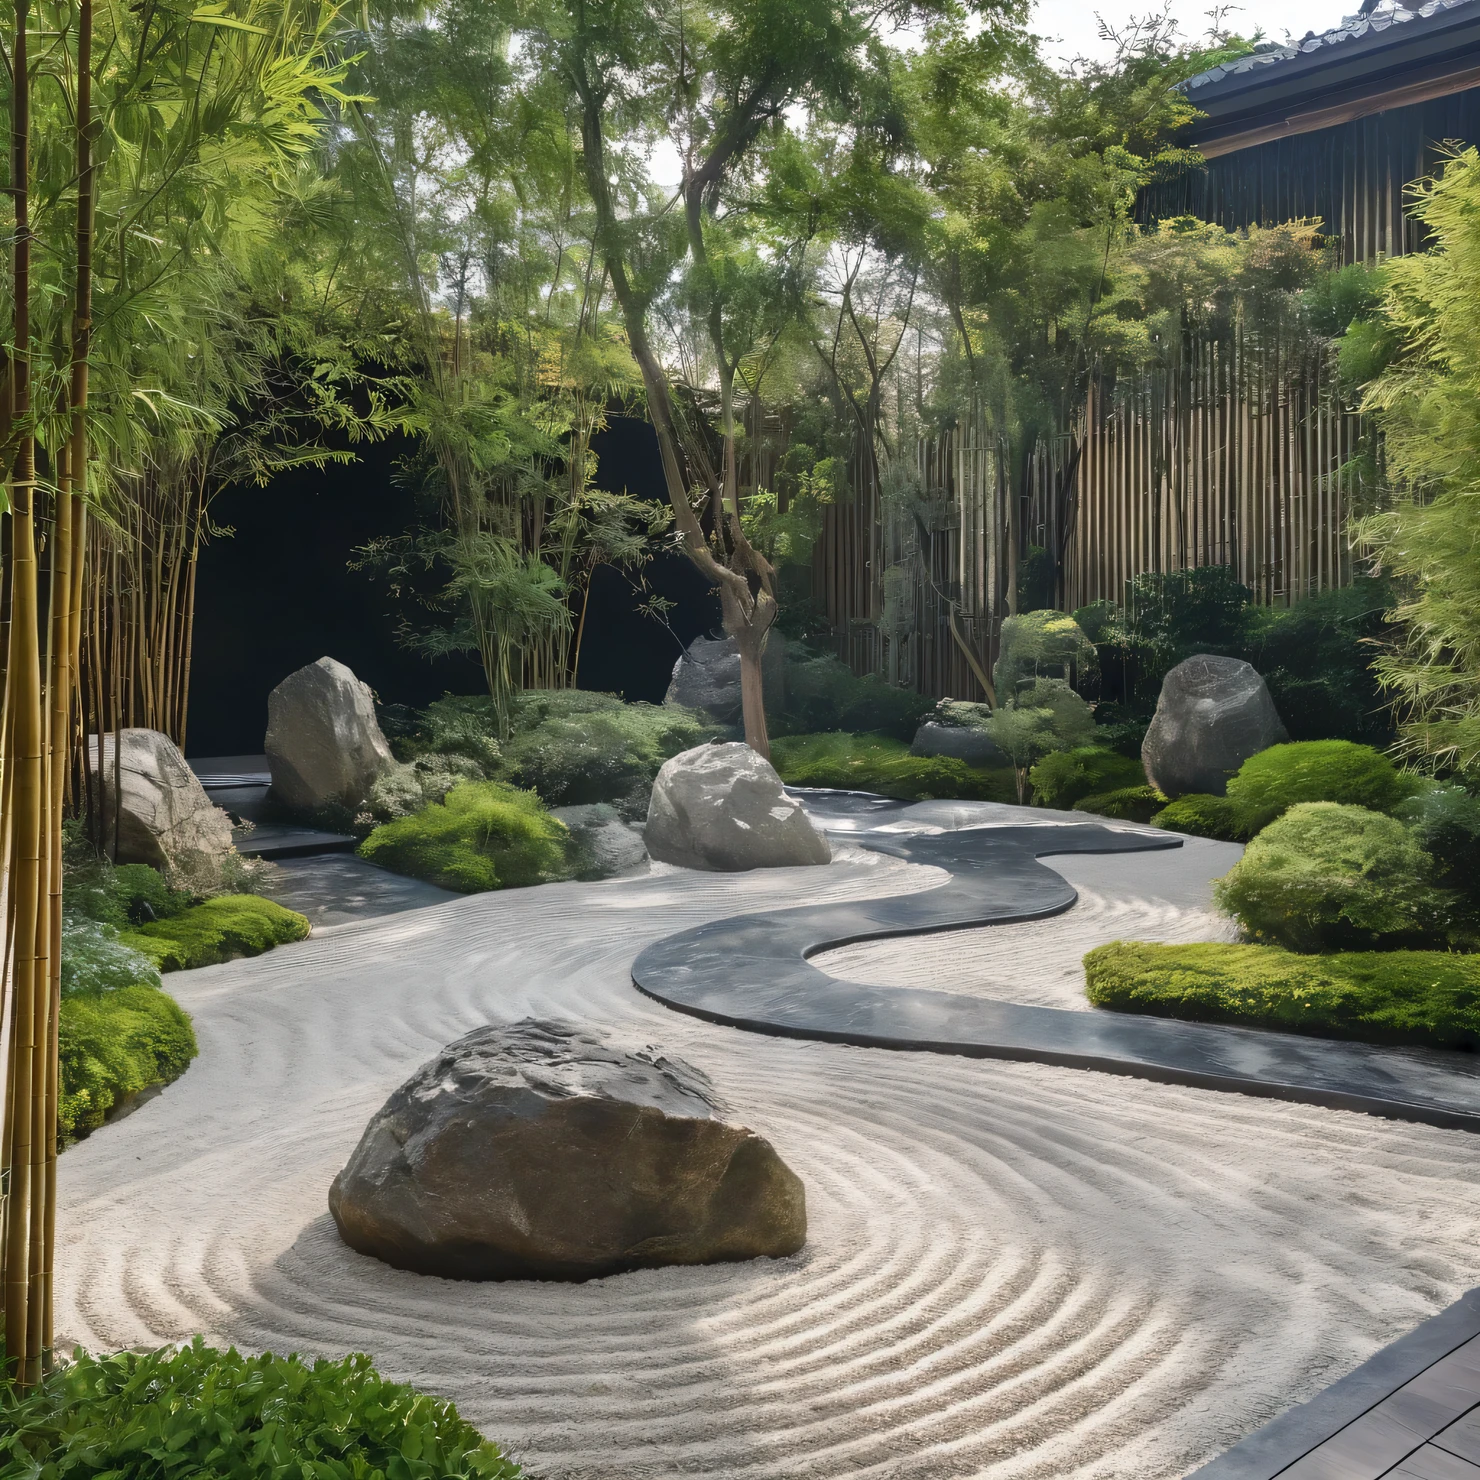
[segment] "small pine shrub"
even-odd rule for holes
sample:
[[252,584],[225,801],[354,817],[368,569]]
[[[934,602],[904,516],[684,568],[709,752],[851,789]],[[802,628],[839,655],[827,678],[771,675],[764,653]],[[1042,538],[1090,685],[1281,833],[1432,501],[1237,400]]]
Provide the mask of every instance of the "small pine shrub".
[[1246,817],[1242,809],[1229,798],[1206,794],[1188,794],[1171,801],[1151,819],[1154,825],[1165,830],[1222,841],[1243,842],[1250,836]]
[[162,972],[189,969],[262,953],[277,945],[307,938],[311,928],[306,917],[269,900],[253,895],[225,895],[199,903],[170,918],[148,923],[120,933],[121,942],[149,958]]
[[1384,755],[1370,747],[1343,740],[1318,740],[1275,745],[1249,758],[1229,782],[1226,793],[1247,817],[1271,820],[1296,804],[1311,802],[1330,802],[1388,813],[1413,792],[1413,784]]
[[1093,950],[1085,958],[1087,997],[1099,1007],[1200,1021],[1233,1023],[1278,1030],[1377,1042],[1480,1048],[1480,958],[1441,951],[1360,952],[1315,956],[1293,954],[1271,946],[1212,943],[1173,945],[1116,942]]
[[377,827],[360,846],[358,855],[391,870],[463,893],[532,885],[571,877],[569,834],[558,820],[550,816],[536,793],[496,782],[464,782],[450,790],[443,802],[432,804],[416,814]]
[[168,1084],[180,1076],[198,1051],[189,1018],[173,999],[156,986],[139,984],[94,995],[64,995],[59,1009],[58,1034],[61,1083],[58,1104],[59,1135],[64,1142],[80,1138],[103,1123],[108,1113],[130,1095],[157,1084]]
[[1145,786],[1145,775],[1140,762],[1095,746],[1082,746],[1071,750],[1056,752],[1045,757],[1032,767],[1029,774],[1035,804],[1047,808],[1070,809],[1084,797]]
[[80,1350],[29,1393],[0,1389],[0,1438],[10,1453],[3,1475],[45,1475],[54,1480],[154,1480],[173,1475],[199,1480],[242,1480],[250,1475],[295,1480],[519,1480],[522,1471],[458,1415],[454,1405],[382,1378],[363,1354],[309,1364],[294,1356],[245,1356],[209,1348],[198,1337],[188,1347],[94,1357]]
[[780,737],[772,743],[772,762],[784,782],[796,786],[866,791],[906,800],[953,799],[1015,801],[1015,784],[1011,769],[976,769],[955,758],[913,756],[907,743],[884,736],[833,733]]
[[1253,938],[1301,952],[1397,948],[1426,942],[1442,929],[1448,917],[1449,896],[1432,884],[1433,862],[1403,822],[1359,807],[1318,802],[1298,804],[1258,834],[1234,868],[1216,885],[1216,900]]
[[1072,810],[1124,821],[1143,823],[1151,822],[1167,805],[1166,797],[1150,785],[1140,785],[1084,797],[1075,802]]

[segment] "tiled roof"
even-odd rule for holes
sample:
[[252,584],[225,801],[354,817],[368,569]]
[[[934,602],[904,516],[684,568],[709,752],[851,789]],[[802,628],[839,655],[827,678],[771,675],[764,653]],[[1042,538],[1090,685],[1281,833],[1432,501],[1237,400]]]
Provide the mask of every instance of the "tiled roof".
[[1345,17],[1340,25],[1321,33],[1310,32],[1301,40],[1288,44],[1263,42],[1251,53],[1192,77],[1183,85],[1189,92],[1233,75],[1252,73],[1257,69],[1385,31],[1389,28],[1476,3],[1476,0],[1436,0],[1412,9],[1389,0],[1370,13]]

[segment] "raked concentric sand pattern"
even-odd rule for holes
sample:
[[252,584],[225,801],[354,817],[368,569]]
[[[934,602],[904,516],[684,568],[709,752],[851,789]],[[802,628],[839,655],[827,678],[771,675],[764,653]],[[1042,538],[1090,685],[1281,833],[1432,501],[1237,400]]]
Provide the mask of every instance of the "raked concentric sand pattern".
[[[187,1075],[153,1102],[65,1154],[60,1165],[58,1333],[100,1348],[189,1337],[322,1354],[368,1349],[387,1372],[449,1396],[546,1480],[669,1480],[683,1476],[1173,1480],[1453,1299],[1480,1276],[1480,1163],[1467,1133],[1051,1067],[869,1050],[748,1035],[678,1015],[632,992],[628,972],[638,949],[659,936],[744,909],[902,893],[939,884],[940,872],[849,852],[834,866],[735,876],[683,874],[512,891],[340,928],[260,958],[173,977],[169,985],[194,1016],[203,1052]],[[738,1117],[770,1138],[807,1184],[810,1241],[801,1254],[781,1261],[635,1273],[580,1285],[451,1283],[398,1271],[351,1252],[336,1238],[324,1204],[328,1186],[385,1096],[442,1045],[478,1024],[532,1015],[595,1025],[633,1044],[658,1043],[705,1069]],[[1057,921],[1087,948],[1102,938],[1070,912]]]

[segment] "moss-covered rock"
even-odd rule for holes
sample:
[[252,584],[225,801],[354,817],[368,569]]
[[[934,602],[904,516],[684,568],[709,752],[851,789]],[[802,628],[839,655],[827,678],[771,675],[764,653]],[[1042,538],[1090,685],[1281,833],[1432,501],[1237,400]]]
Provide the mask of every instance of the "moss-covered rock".
[[569,878],[574,873],[568,829],[550,815],[536,793],[497,782],[464,782],[449,791],[444,801],[427,806],[420,812],[376,828],[360,846],[359,855],[388,869],[463,893],[532,885]]
[[883,735],[835,733],[781,737],[772,742],[772,762],[784,782],[797,786],[867,791],[907,800],[956,799],[1007,801],[1017,800],[1012,769],[977,769],[951,757],[913,755],[908,744]]
[[1087,996],[1098,1007],[1201,1021],[1222,1022],[1340,1038],[1449,1047],[1480,1048],[1480,957],[1437,951],[1356,952],[1318,956],[1298,955],[1270,946],[1216,943],[1171,945],[1117,942],[1091,951],[1085,958]]
[[306,917],[257,895],[222,895],[190,907],[171,918],[151,922],[120,933],[120,941],[149,958],[160,971],[183,970],[256,955],[275,946],[308,937],[311,927]]

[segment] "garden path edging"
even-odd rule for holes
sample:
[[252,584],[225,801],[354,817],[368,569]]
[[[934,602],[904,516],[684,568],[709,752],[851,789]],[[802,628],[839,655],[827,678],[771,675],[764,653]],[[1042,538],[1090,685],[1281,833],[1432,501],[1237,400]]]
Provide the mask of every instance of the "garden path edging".
[[870,1047],[1031,1061],[1305,1103],[1480,1133],[1480,1057],[1453,1051],[1390,1047],[1146,1016],[1028,1006],[925,989],[880,987],[837,980],[810,964],[809,956],[860,941],[1050,918],[1071,908],[1078,891],[1038,858],[1058,854],[1136,852],[1181,847],[1175,836],[1068,821],[978,826],[925,836],[864,828],[848,836],[859,846],[948,870],[951,878],[937,889],[901,896],[729,917],[665,937],[642,950],[631,967],[637,989],[676,1011],[746,1031]]

